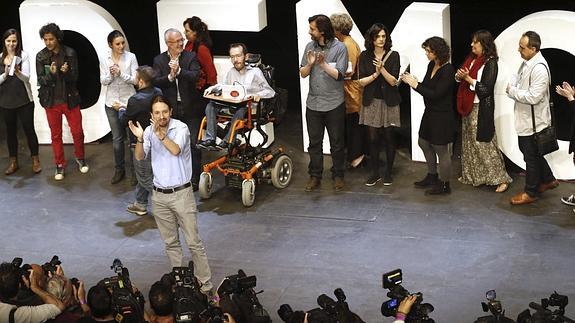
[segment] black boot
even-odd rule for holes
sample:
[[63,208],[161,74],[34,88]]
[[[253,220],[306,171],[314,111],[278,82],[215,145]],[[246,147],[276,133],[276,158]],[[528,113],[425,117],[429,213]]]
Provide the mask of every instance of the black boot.
[[426,195],[443,195],[450,194],[451,192],[450,185],[449,181],[444,182],[442,181],[437,181],[437,183],[430,189],[425,192]]
[[432,174],[428,173],[424,179],[420,181],[414,182],[414,185],[419,188],[422,188],[429,187],[437,183],[438,181],[438,174]]
[[125,170],[123,169],[116,169],[113,177],[111,180],[111,184],[116,184],[123,180],[125,176]]

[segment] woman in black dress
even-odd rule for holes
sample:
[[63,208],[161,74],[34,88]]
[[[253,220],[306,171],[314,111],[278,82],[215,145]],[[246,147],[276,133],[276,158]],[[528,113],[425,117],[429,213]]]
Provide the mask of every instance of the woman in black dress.
[[359,116],[359,123],[366,126],[369,140],[370,162],[371,174],[364,185],[373,186],[381,180],[379,168],[380,141],[385,141],[386,165],[383,175],[383,185],[392,185],[392,169],[396,152],[394,136],[396,128],[400,126],[400,105],[401,99],[397,85],[397,78],[399,77],[400,59],[398,52],[391,50],[392,42],[387,27],[379,23],[374,23],[365,34],[365,44],[366,50],[361,53],[359,59],[359,83],[364,87],[362,101],[362,106]]
[[[454,69],[449,62],[450,56],[450,47],[442,37],[431,37],[421,44],[429,60],[427,71],[422,82],[418,82],[417,78],[408,73],[402,75],[402,80],[424,97],[425,110],[420,124],[418,143],[424,154],[429,172],[423,180],[413,183],[418,188],[431,187],[425,194],[438,195],[449,194],[451,191],[449,182],[451,171],[451,155],[455,126],[454,112],[453,108]],[[437,170],[436,155],[439,157],[440,171],[438,176]]]

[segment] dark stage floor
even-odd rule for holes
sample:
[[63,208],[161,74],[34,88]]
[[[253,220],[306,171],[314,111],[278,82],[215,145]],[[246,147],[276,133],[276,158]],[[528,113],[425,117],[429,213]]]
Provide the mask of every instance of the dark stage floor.
[[[514,319],[529,303],[549,296],[555,289],[575,300],[575,215],[570,207],[561,204],[560,197],[575,191],[573,184],[565,183],[533,205],[512,207],[507,200],[522,188],[524,178],[513,175],[515,181],[507,193],[497,194],[490,188],[472,188],[452,180],[453,193],[449,196],[427,197],[411,183],[425,174],[424,164],[411,162],[405,153],[398,156],[394,184],[388,188],[379,184],[372,188],[364,186],[368,170],[360,169],[346,173],[347,185],[343,193],[333,193],[327,171],[320,192],[304,193],[308,157],[302,151],[299,117],[291,117],[277,129],[277,135],[295,161],[295,179],[287,189],[277,191],[270,184],[257,187],[255,206],[243,208],[239,191],[223,188],[221,176],[216,176],[216,191],[210,200],[199,202],[200,231],[206,247],[215,283],[240,268],[257,275],[261,301],[278,323],[276,311],[281,304],[288,303],[295,309],[307,310],[316,307],[316,297],[323,293],[331,294],[336,287],[344,288],[351,308],[367,322],[392,322],[379,314],[386,292],[381,286],[381,273],[400,267],[404,273],[404,286],[412,292],[421,291],[436,310],[431,316],[438,322],[472,322],[482,314],[481,303],[487,290],[496,289],[506,311]],[[130,270],[133,281],[147,294],[150,285],[170,269],[161,239],[151,216],[138,217],[125,212],[126,205],[134,199],[128,180],[116,185],[108,184],[113,173],[112,146],[108,143],[87,145],[87,157],[92,170],[85,176],[70,166],[63,182],[54,182],[50,146],[41,146],[41,159],[45,170],[39,175],[33,176],[24,144],[21,148],[22,169],[13,176],[0,176],[1,219],[4,224],[0,241],[0,259],[6,262],[19,255],[27,262],[45,262],[55,253],[61,257],[67,275],[82,278],[90,285],[114,273],[109,269],[113,258],[119,257]],[[8,161],[5,142],[2,138],[0,165],[2,172]],[[571,304],[566,311],[568,316],[575,317],[575,305]],[[72,146],[66,146],[67,156],[72,160]]]

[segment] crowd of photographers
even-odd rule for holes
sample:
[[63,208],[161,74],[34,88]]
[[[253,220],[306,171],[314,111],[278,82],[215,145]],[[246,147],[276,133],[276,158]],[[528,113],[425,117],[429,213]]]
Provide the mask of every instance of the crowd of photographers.
[[[0,323],[29,323],[44,322],[65,323],[69,322],[88,323],[96,322],[113,323],[180,323],[272,323],[268,313],[259,302],[255,288],[257,283],[256,276],[247,276],[241,268],[237,274],[225,277],[219,286],[215,297],[210,298],[201,292],[201,285],[194,275],[194,265],[191,261],[187,267],[174,267],[171,272],[163,275],[160,280],[152,284],[147,299],[149,304],[146,308],[144,296],[131,282],[128,269],[124,267],[119,259],[114,259],[112,266],[115,275],[103,279],[89,289],[87,293],[83,282],[75,278],[68,279],[65,275],[58,257],[54,256],[51,260],[43,265],[23,264],[21,257],[9,262],[0,263]],[[386,294],[390,299],[382,303],[381,315],[395,318],[394,323],[435,323],[428,315],[433,311],[433,305],[423,302],[423,294],[411,293],[402,286],[402,273],[400,268],[383,275],[383,287],[390,291]],[[319,307],[306,311],[294,311],[289,304],[282,304],[277,312],[282,321],[289,323],[364,323],[362,319],[349,309],[345,294],[340,287],[334,291],[335,299],[323,294],[316,299]],[[536,311],[532,314],[528,309],[518,316],[517,323],[564,323],[575,322],[564,316],[568,298],[555,292],[547,299],[542,299],[540,304],[530,302],[529,307]],[[501,302],[496,299],[495,290],[486,293],[487,303],[482,303],[484,311],[491,315],[478,318],[475,323],[516,323],[506,317]]]
[[5,323],[48,322],[70,322],[89,323],[93,322],[160,323],[183,322],[221,322],[234,323],[249,322],[260,323],[271,322],[269,315],[259,303],[255,292],[256,276],[248,276],[240,269],[237,274],[226,277],[218,288],[216,297],[210,298],[201,292],[200,284],[194,275],[192,261],[185,267],[176,267],[151,286],[147,300],[150,304],[145,307],[145,298],[130,280],[128,269],[123,266],[120,260],[115,259],[111,267],[115,274],[100,281],[86,292],[83,282],[75,278],[70,279],[65,276],[59,258],[55,255],[50,261],[41,266],[36,264],[23,264],[21,258],[15,258],[11,263],[5,262],[0,265],[0,322]]

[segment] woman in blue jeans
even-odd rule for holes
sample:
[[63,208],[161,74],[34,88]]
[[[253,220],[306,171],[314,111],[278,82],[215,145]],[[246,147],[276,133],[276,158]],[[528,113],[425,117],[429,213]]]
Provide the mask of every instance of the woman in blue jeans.
[[100,58],[100,78],[101,84],[107,86],[105,104],[105,109],[112,133],[114,154],[115,172],[111,182],[113,184],[120,182],[125,176],[125,150],[124,143],[126,136],[126,128],[119,122],[119,114],[124,112],[129,98],[135,93],[136,77],[136,70],[138,66],[137,60],[135,55],[125,50],[125,37],[120,31],[114,30],[108,35],[107,40],[111,51],[104,57]]

